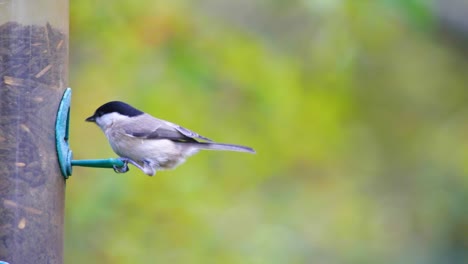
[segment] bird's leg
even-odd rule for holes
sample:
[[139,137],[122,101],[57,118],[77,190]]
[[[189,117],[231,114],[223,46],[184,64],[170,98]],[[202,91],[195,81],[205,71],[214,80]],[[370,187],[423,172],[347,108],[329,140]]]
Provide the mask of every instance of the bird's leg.
[[126,164],[130,163],[136,167],[143,171],[145,171],[144,167],[141,166],[141,165],[134,161],[128,158],[122,158],[120,159],[126,163]]
[[120,168],[115,166],[113,167],[115,172],[119,173],[123,173],[128,171],[129,170],[128,165],[128,163],[130,163],[136,167],[141,170],[146,174],[150,176],[154,176],[156,172],[153,165],[150,161],[146,160],[143,161],[143,166],[142,166],[138,163],[128,158],[119,158],[124,162],[124,166]]

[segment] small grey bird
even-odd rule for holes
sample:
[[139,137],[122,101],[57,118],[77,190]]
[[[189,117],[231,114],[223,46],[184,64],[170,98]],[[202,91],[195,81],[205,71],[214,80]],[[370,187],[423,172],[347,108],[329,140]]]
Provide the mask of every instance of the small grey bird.
[[121,157],[125,164],[124,168],[113,168],[118,172],[124,172],[128,171],[128,163],[132,164],[143,171],[147,175],[154,176],[157,170],[168,169],[172,169],[184,162],[186,158],[204,149],[209,150],[222,150],[255,153],[252,148],[244,146],[230,144],[216,143],[209,139],[185,128],[167,121],[156,118],[133,107],[123,102],[117,101],[111,101],[99,107],[92,116],[88,117],[85,121],[94,122],[103,130],[114,152]]

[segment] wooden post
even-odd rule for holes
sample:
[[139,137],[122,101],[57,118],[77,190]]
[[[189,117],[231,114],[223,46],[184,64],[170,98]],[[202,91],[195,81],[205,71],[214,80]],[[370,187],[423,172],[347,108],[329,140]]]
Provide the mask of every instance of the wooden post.
[[63,93],[68,84],[68,0],[41,0],[37,1],[19,0],[7,1],[0,6],[0,260],[12,263],[63,263],[63,221],[65,181],[60,171],[57,159],[55,139],[55,122],[57,109]]

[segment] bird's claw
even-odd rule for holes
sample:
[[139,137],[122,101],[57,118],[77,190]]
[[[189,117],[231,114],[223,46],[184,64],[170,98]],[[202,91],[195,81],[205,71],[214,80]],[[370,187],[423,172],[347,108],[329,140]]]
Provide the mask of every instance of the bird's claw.
[[116,173],[125,173],[129,171],[128,162],[128,160],[126,159],[120,159],[123,161],[124,165],[120,167],[119,167],[115,165],[114,164],[113,168]]

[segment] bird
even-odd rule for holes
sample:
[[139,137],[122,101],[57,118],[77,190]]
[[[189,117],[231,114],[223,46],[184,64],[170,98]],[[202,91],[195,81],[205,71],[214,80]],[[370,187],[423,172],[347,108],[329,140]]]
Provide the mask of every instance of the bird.
[[195,154],[200,150],[210,150],[233,151],[251,153],[256,153],[254,149],[246,146],[222,143],[217,143],[212,140],[197,133],[181,126],[152,116],[122,101],[112,101],[104,104],[97,108],[92,116],[85,119],[88,122],[94,122],[105,134],[113,151],[117,154],[124,163],[123,167],[114,167],[115,172],[128,172],[128,162],[141,170],[147,175],[154,176],[158,170],[172,169],[185,162],[187,158]]

